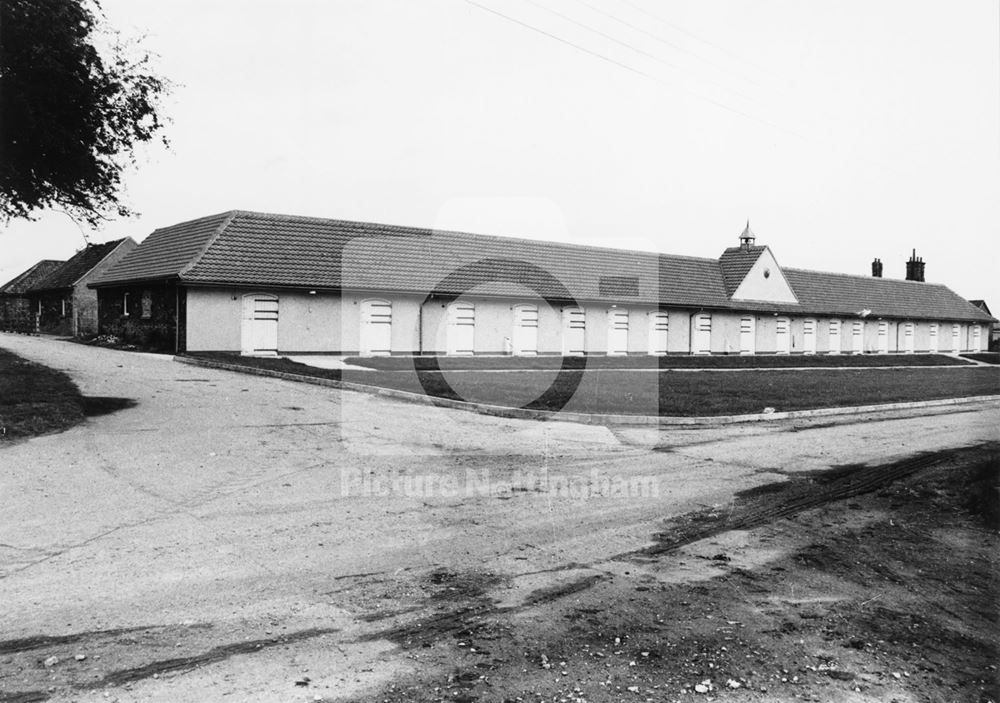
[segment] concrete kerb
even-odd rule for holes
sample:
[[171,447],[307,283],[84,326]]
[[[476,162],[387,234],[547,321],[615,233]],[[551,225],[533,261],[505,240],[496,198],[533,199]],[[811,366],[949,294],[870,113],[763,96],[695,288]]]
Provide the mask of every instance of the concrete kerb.
[[846,407],[823,408],[781,412],[717,416],[701,416],[687,417],[582,413],[514,408],[440,398],[417,393],[353,382],[322,378],[266,369],[256,368],[196,357],[174,356],[174,361],[191,365],[281,379],[382,396],[415,403],[475,412],[486,415],[519,419],[568,422],[596,425],[620,425],[703,426],[741,424],[803,418],[808,418],[939,407],[1000,401],[1000,395],[979,396]]

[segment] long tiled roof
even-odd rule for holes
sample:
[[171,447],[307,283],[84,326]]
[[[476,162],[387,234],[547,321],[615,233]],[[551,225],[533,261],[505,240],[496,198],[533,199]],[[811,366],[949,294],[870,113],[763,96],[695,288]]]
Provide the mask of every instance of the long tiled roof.
[[[868,308],[873,314],[897,317],[986,320],[990,317],[941,285],[784,269],[800,304],[773,304],[730,300],[726,280],[737,268],[750,270],[742,256],[730,257],[730,266],[712,259],[348,221],[233,211],[157,230],[94,283],[98,286],[170,278],[190,284],[301,288],[331,290],[344,289],[449,294],[516,295],[527,286],[546,296],[564,299],[673,305],[698,308],[753,310],[809,314],[853,314]],[[765,247],[751,247],[754,260]]]
[[223,227],[232,213],[223,213],[155,230],[136,248],[126,254],[119,262],[100,277],[97,281],[133,281],[177,278],[185,268],[196,262],[214,237]]
[[876,316],[930,319],[959,319],[989,321],[991,317],[943,285],[930,283],[782,268],[786,278],[795,292],[802,307],[814,313],[852,315],[868,309]]
[[751,246],[749,247],[735,247],[727,248],[719,260],[719,265],[722,271],[723,279],[727,295],[731,297],[766,247],[764,246]]
[[46,278],[57,268],[66,262],[55,260],[42,260],[2,286],[0,286],[0,295],[18,296],[22,295]]
[[89,244],[54,270],[46,277],[32,286],[31,291],[54,290],[72,287],[78,281],[95,267],[117,247],[123,242],[125,238],[97,244]]

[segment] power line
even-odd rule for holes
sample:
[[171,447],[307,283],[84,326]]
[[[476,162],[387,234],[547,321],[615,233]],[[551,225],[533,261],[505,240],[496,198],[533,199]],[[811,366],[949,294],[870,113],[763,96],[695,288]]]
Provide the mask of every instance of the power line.
[[674,84],[669,83],[653,75],[595,51],[565,39],[533,25],[505,14],[474,0],[465,0],[465,2],[520,26],[572,47],[587,54],[615,65],[619,67],[660,84],[666,87],[682,91],[722,109],[732,113],[804,140],[808,139],[796,132],[765,119],[760,118],[701,94]]
[[507,15],[487,6],[481,4],[475,0],[464,0],[468,3],[511,22],[555,40],[595,57],[613,64],[638,75],[654,80],[656,80],[653,76],[600,53],[581,46],[549,32]]
[[723,47],[699,36],[687,30],[681,26],[667,20],[643,8],[630,0],[619,0],[641,13],[680,33],[706,45],[714,48],[724,53],[742,63],[745,63],[773,76],[774,74],[763,67],[743,57],[737,55]]
[[758,81],[745,73],[740,71],[735,72],[728,68],[679,44],[654,33],[642,27],[625,20],[584,0],[576,0],[581,4],[595,12],[605,16],[633,30],[648,36],[661,43],[670,47],[689,54],[724,73],[738,73],[740,77],[759,85]]
[[[678,71],[683,72],[681,67],[653,54],[586,24],[576,19],[533,0],[522,0],[525,2],[539,8],[586,30],[594,33],[629,49],[639,54]],[[749,96],[711,79],[703,79],[707,82],[718,86],[724,90],[728,90],[741,97],[752,100]]]

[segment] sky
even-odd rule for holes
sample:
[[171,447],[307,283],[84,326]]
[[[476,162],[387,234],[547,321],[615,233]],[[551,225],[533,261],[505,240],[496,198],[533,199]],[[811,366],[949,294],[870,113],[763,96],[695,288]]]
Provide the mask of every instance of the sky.
[[59,212],[40,212],[37,221],[14,221],[0,228],[0,283],[44,258],[68,258],[84,244],[129,236],[140,241],[156,228],[233,208],[468,231],[708,257],[736,244],[746,221],[782,266],[867,275],[874,256],[884,261],[885,277],[902,278],[912,249],[925,260],[927,280],[947,285],[965,298],[983,298],[1000,314],[1000,4],[993,0],[336,0],[102,0],[107,23],[128,36],[143,35],[159,73],[175,85],[162,107],[171,146],[147,145],[125,177],[124,201],[138,213],[92,231]]

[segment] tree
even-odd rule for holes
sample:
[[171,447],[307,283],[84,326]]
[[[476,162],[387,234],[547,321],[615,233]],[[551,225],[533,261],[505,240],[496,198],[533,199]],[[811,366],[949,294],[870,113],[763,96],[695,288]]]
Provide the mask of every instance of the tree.
[[135,147],[162,136],[163,123],[158,113],[159,101],[167,90],[167,83],[152,73],[149,56],[135,43],[125,44],[98,23],[101,12],[96,0],[0,0],[0,218],[30,218],[35,210],[56,206],[94,226],[111,211],[123,216],[131,213],[119,200],[123,169],[135,163]]

